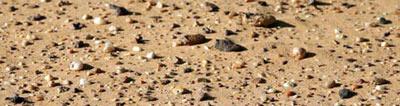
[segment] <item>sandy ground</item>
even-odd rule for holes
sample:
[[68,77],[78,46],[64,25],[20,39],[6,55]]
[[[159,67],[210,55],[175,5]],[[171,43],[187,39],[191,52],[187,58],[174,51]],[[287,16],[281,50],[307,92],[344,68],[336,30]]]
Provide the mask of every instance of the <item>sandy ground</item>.
[[[2,0],[0,6],[0,104],[5,105],[66,106],[103,106],[182,105],[248,106],[261,105],[301,105],[305,106],[354,105],[381,105],[385,106],[400,105],[399,51],[400,21],[400,0],[319,0],[311,5],[293,0],[164,0],[157,1],[139,0],[62,0],[54,0],[42,2],[38,0]],[[231,14],[243,12],[269,14],[273,15],[279,21],[264,27],[255,26],[240,21],[241,14],[235,16]],[[247,49],[243,51],[231,52],[220,51],[214,47],[214,41],[224,38],[228,38]],[[209,41],[194,45],[178,46],[172,45],[186,34],[203,34]],[[292,51],[294,47],[304,48],[307,52],[305,58],[299,60],[292,57]],[[111,8],[109,4],[123,7],[131,13],[124,15],[116,15],[116,10]],[[74,60],[84,63],[84,68],[76,71],[70,69],[70,65]],[[207,2],[214,4],[220,9],[211,12],[203,5]],[[111,42],[116,49],[111,52],[104,51],[105,42]],[[99,17],[108,23],[98,25],[92,20]],[[350,91],[345,97],[341,99],[340,92],[345,88]],[[215,33],[204,33],[204,28],[212,29]],[[73,23],[80,23],[83,27],[78,26],[71,29]],[[155,53],[155,58],[147,58],[150,52]],[[134,46],[141,48],[141,52],[133,50]],[[327,83],[334,81],[334,86],[328,87]],[[226,30],[236,33],[228,36]],[[380,78],[384,79],[385,84],[376,80]],[[93,16],[86,19],[81,18],[86,15]],[[127,23],[127,18],[135,20]],[[144,40],[136,40],[140,35]],[[75,44],[80,40],[84,44]],[[182,62],[177,62],[177,56]],[[376,18],[385,18],[380,21]],[[44,17],[34,16],[39,14]]]

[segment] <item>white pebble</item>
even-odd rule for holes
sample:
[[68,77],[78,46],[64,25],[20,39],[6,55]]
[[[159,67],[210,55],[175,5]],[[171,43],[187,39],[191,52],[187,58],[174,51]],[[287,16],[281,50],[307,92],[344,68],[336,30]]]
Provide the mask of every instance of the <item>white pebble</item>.
[[106,44],[105,42],[105,46],[103,50],[103,51],[107,53],[113,52],[115,49],[112,43],[111,42],[107,42]]
[[161,2],[157,2],[156,7],[159,8],[163,8],[163,4]]
[[109,29],[109,31],[117,31],[118,29],[118,28],[114,26],[110,26]]
[[79,85],[82,86],[89,85],[90,83],[87,79],[81,78],[79,82]]
[[43,78],[47,81],[52,81],[54,79],[51,75],[47,75]]
[[382,47],[388,47],[389,44],[387,42],[383,42],[379,45]]
[[106,22],[103,18],[99,17],[97,17],[93,20],[94,24],[101,25],[107,24],[106,23]]
[[70,65],[70,70],[74,71],[78,71],[83,69],[84,66],[82,62],[80,61],[73,61]]
[[135,46],[131,49],[136,52],[142,51],[143,50],[139,47],[137,46]]
[[50,2],[52,0],[39,0],[42,2]]
[[379,91],[387,89],[386,88],[386,87],[381,85],[378,85],[374,88]]
[[151,53],[147,53],[146,56],[147,59],[153,59],[155,57],[154,52],[149,52]]

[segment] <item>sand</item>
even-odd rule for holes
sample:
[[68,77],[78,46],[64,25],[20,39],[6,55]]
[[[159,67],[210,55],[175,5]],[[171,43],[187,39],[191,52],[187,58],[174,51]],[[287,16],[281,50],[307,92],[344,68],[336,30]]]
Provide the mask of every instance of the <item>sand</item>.
[[[132,106],[153,105],[157,106],[172,105],[202,105],[228,106],[281,105],[325,106],[334,105],[400,105],[399,51],[400,21],[400,0],[317,0],[318,3],[309,4],[292,0],[153,0],[115,0],[109,1],[91,0],[4,0],[0,4],[0,105],[23,105],[46,106],[62,105],[81,106]],[[246,13],[255,13],[272,15],[277,21],[270,25],[258,26],[242,21]],[[237,51],[224,51],[213,47],[216,40],[226,38],[246,49]],[[176,45],[184,35],[203,34],[207,40],[189,45]],[[297,47],[306,49],[305,58],[297,59],[292,56],[292,50]],[[80,61],[85,66],[80,70],[70,70],[70,64],[75,61]],[[342,99],[339,93],[345,88],[351,91]],[[112,48],[104,49],[107,42],[112,43]],[[383,78],[387,83],[377,82],[376,78]],[[334,86],[325,84],[334,81]],[[210,97],[201,98],[206,94]]]

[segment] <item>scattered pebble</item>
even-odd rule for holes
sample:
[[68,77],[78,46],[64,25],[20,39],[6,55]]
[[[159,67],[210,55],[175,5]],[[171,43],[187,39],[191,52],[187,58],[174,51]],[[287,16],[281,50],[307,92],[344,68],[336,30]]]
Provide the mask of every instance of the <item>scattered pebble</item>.
[[71,62],[70,66],[70,70],[75,71],[79,71],[83,69],[84,68],[84,64],[80,61],[79,60]]
[[106,21],[101,17],[97,17],[95,18],[94,18],[93,22],[95,23],[93,24],[102,25],[106,24]]
[[303,48],[296,47],[294,48],[293,48],[291,56],[296,59],[299,60],[304,59],[306,55],[306,50]]
[[244,47],[233,42],[232,40],[228,39],[216,39],[215,43],[214,44],[214,48],[215,48],[221,51],[226,52],[233,52],[242,51],[246,49],[245,47],[244,49]]
[[103,47],[103,52],[107,53],[111,53],[111,52],[115,51],[115,48],[111,42],[106,42],[104,48]]
[[339,95],[341,99],[344,99],[352,97],[354,95],[352,91],[348,89],[344,88],[340,90],[339,91]]
[[179,39],[178,44],[179,45],[181,46],[186,45],[191,45],[200,44],[206,42],[206,39],[204,35],[198,34],[194,34],[196,35],[185,35],[181,38]]

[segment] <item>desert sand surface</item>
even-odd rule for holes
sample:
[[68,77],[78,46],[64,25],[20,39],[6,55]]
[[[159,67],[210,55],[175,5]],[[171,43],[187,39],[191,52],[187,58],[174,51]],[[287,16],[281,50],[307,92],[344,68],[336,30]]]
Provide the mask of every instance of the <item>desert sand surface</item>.
[[286,106],[292,105],[309,106],[400,106],[400,0],[198,0],[0,0],[0,104],[4,106],[149,106]]

